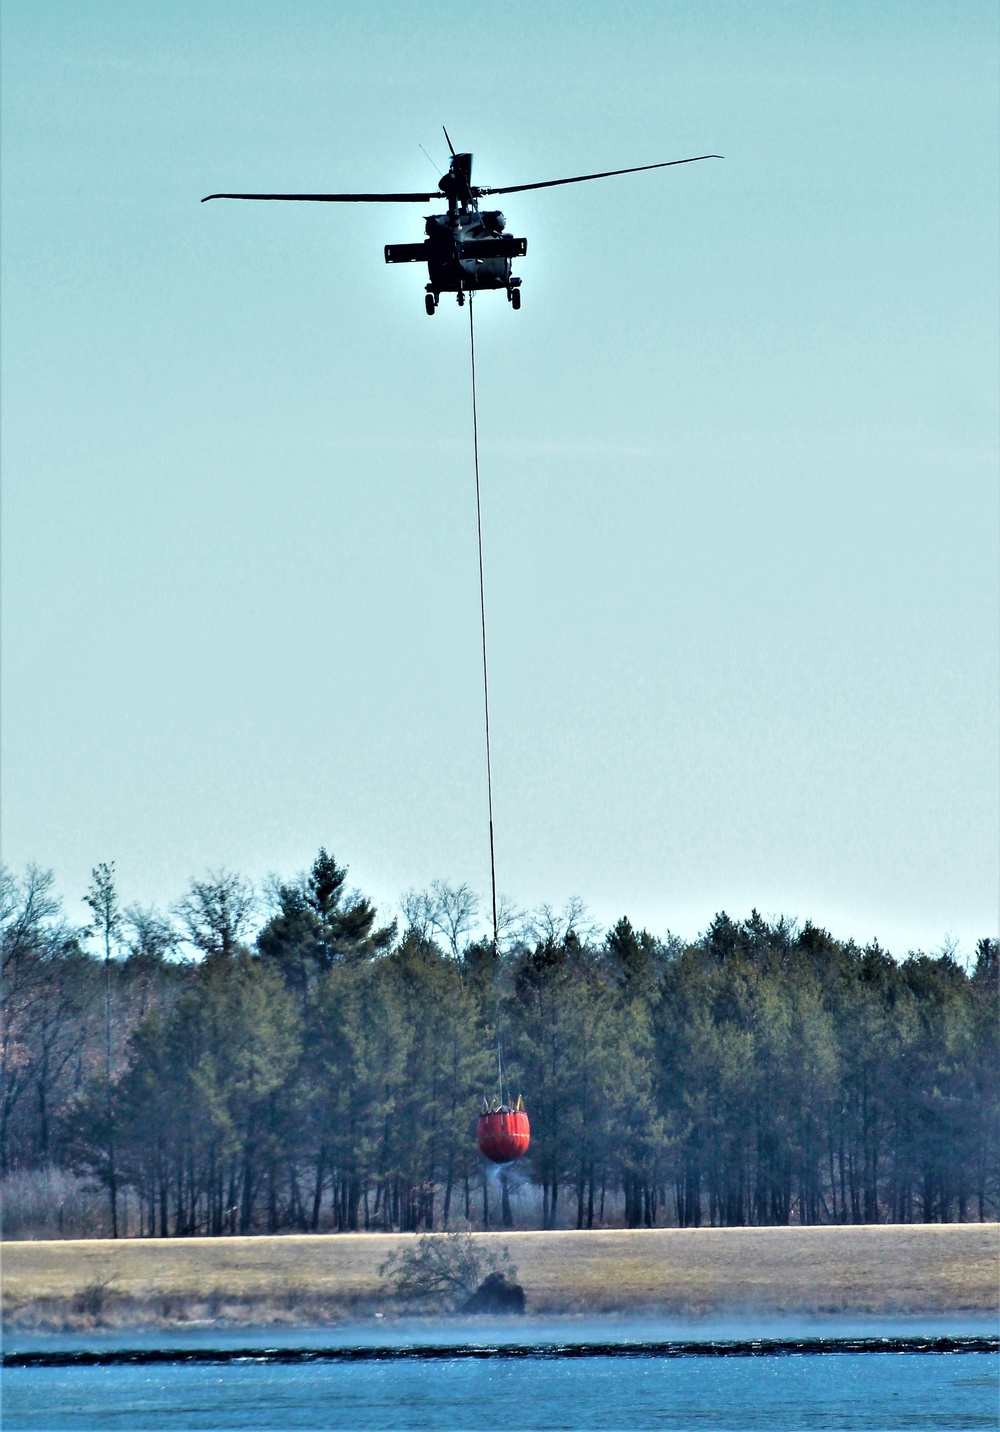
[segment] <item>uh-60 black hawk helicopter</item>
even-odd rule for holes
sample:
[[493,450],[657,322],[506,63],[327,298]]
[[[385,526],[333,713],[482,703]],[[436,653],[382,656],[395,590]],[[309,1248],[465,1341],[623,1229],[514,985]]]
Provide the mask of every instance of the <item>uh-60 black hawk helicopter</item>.
[[512,274],[512,260],[527,253],[527,239],[505,234],[506,220],[499,210],[479,210],[479,200],[488,196],[510,194],[690,163],[723,156],[708,155],[533,183],[498,187],[479,187],[471,184],[472,153],[456,153],[445,130],[451,157],[448,172],[439,179],[438,193],[334,194],[222,193],[207,195],[203,201],[220,198],[250,200],[343,203],[430,203],[443,197],[449,206],[446,213],[429,215],[425,220],[425,242],[385,245],[386,263],[427,263],[428,275],[424,305],[429,316],[435,313],[442,292],[456,292],[458,304],[464,304],[466,292],[489,289],[504,289],[514,310],[521,308],[521,279]]

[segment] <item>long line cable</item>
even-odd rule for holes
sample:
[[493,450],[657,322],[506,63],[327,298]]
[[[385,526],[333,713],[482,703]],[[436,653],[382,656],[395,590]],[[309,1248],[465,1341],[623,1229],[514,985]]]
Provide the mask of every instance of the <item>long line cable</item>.
[[481,620],[487,778],[493,935],[494,954],[498,944],[498,924],[491,763],[487,648],[480,480],[478,436],[475,348],[473,312],[473,291],[469,291],[468,298],[469,308],[474,452]]

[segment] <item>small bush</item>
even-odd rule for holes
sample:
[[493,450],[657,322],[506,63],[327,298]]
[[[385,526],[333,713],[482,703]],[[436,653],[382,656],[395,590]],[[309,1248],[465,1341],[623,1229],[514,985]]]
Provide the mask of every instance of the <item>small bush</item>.
[[516,1314],[523,1315],[525,1311],[525,1296],[523,1288],[512,1279],[508,1281],[502,1273],[491,1272],[461,1308],[462,1312],[468,1314]]
[[456,1306],[470,1297],[479,1287],[487,1274],[495,1273],[512,1282],[516,1281],[516,1268],[507,1249],[484,1251],[470,1232],[450,1232],[442,1234],[426,1234],[418,1237],[414,1245],[390,1255],[379,1267],[379,1277],[390,1280],[398,1297],[407,1302],[435,1302],[448,1307]]
[[73,1296],[73,1312],[89,1318],[98,1323],[102,1323],[108,1296],[115,1291],[113,1277],[91,1283],[80,1290]]

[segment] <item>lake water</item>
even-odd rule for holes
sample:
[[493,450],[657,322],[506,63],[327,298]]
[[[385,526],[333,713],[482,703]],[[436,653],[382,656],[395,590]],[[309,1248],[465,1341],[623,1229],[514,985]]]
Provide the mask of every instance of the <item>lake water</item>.
[[[697,1342],[715,1346],[730,1339],[996,1335],[996,1326],[980,1321],[736,1324],[524,1322],[519,1323],[275,1331],[190,1329],[187,1333],[7,1339],[3,1351],[63,1352],[172,1349],[180,1360],[148,1365],[5,1367],[3,1374],[3,1427],[9,1432],[45,1429],[213,1429],[439,1429],[665,1428],[670,1429],[851,1429],[997,1428],[1000,1362],[996,1353],[843,1352],[757,1356],[538,1355],[553,1344]],[[473,1358],[452,1356],[385,1361],[182,1361],[183,1351],[326,1349],[515,1344],[529,1349],[530,1356]]]

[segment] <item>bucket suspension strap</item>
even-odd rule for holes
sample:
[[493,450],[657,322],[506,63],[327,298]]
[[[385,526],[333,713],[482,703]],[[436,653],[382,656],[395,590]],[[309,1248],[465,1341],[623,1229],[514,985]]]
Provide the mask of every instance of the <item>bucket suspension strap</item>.
[[500,1016],[498,1009],[497,1024],[497,1053],[499,1094],[501,1107],[509,1108],[510,1094],[509,1077],[507,1080],[506,1101],[504,1097],[504,1086],[505,1080],[502,1059],[502,1036]]

